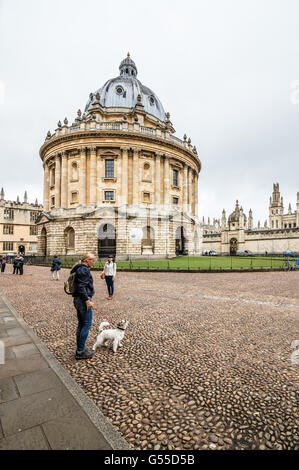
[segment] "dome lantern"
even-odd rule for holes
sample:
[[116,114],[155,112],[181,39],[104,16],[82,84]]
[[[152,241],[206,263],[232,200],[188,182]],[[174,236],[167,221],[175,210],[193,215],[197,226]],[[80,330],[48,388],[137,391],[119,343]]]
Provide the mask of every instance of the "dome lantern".
[[90,93],[88,101],[85,108],[84,115],[86,115],[94,109],[94,97],[99,93],[99,101],[97,98],[96,102],[100,104],[103,109],[108,108],[126,108],[126,114],[128,109],[134,109],[138,105],[142,105],[145,112],[155,117],[165,123],[169,122],[161,102],[155,93],[149,88],[143,85],[137,78],[137,68],[134,62],[128,53],[127,57],[119,65],[120,75],[107,81],[105,84],[94,93]]
[[129,77],[133,76],[136,77],[137,75],[137,68],[134,62],[130,57],[130,53],[128,51],[127,57],[121,62],[119,67],[120,75],[120,76],[125,77]]

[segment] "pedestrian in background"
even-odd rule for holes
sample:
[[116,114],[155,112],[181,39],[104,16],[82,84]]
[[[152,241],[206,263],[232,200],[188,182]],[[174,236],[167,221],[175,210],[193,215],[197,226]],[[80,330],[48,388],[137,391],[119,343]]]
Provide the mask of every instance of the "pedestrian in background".
[[19,255],[18,264],[18,268],[20,276],[21,275],[23,275],[23,271],[24,259],[22,255]]
[[104,266],[103,272],[101,273],[101,277],[105,276],[105,280],[107,285],[108,293],[108,300],[112,300],[114,292],[114,282],[116,274],[116,265],[115,261],[112,256],[109,256]]
[[77,343],[77,348],[75,357],[77,360],[82,359],[90,359],[94,354],[85,348],[86,341],[92,324],[93,311],[92,309],[94,305],[91,301],[94,294],[93,279],[90,270],[96,260],[94,253],[85,253],[82,257],[78,264],[77,264],[71,269],[71,274],[75,273],[75,291],[73,295],[73,301],[77,312],[78,324],[76,333]]
[[19,257],[20,256],[16,255],[13,262],[13,274],[18,274],[19,270]]
[[6,261],[7,263],[6,255],[3,255],[1,258],[1,273],[5,274],[3,273],[5,273]]
[[59,280],[59,272],[61,268],[61,262],[58,256],[58,255],[55,254],[52,263],[51,271],[52,273],[52,279],[55,280]]

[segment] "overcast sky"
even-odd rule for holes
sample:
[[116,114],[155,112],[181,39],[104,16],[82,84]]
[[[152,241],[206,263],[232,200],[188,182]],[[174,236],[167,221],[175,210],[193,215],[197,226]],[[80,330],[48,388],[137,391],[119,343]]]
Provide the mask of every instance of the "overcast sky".
[[78,109],[84,110],[90,92],[97,90],[107,80],[118,75],[119,64],[129,51],[138,68],[138,78],[158,95],[176,130],[176,136],[182,138],[185,132],[197,148],[202,164],[202,170],[199,176],[199,216],[220,218],[223,207],[231,214],[237,198],[247,214],[252,207],[255,224],[268,218],[268,208],[273,182],[279,182],[286,213],[288,202],[295,210],[299,168],[299,0],[171,0],[131,1],[83,0],[0,0],[0,187],[4,186],[6,198],[14,200],[18,194],[22,198],[26,188],[30,203],[37,197],[42,202],[43,174],[39,151],[48,130],[55,130],[58,121],[67,117],[72,123]]

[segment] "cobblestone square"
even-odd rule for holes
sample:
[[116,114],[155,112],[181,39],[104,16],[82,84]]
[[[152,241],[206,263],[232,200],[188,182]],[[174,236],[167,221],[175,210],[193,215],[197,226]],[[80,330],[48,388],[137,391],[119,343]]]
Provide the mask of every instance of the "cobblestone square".
[[[99,272],[93,272],[96,294],[94,300],[96,307],[114,322],[121,319],[129,319],[130,323],[121,348],[115,353],[105,348],[99,349],[90,361],[74,361],[76,316],[71,297],[64,294],[63,285],[70,271],[62,269],[60,281],[52,281],[50,268],[24,266],[24,276],[12,275],[12,266],[8,264],[5,275],[0,276],[0,293],[4,294],[64,367],[82,388],[94,401],[124,438],[137,449],[299,449],[298,424],[298,399],[299,365],[291,361],[291,342],[299,338],[299,313],[298,272],[238,273],[117,273],[115,285],[115,298],[108,302],[105,282],[101,280]],[[89,348],[94,344],[101,317],[94,312],[94,321],[87,344]]]

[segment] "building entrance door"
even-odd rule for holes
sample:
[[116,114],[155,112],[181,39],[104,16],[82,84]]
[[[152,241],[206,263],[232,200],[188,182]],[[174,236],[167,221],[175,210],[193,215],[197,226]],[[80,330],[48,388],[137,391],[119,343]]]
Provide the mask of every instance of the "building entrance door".
[[230,241],[230,256],[235,256],[238,248],[238,242],[236,238],[232,238]]
[[111,224],[104,224],[100,227],[98,237],[98,257],[101,258],[108,257],[109,255],[114,256],[116,255],[116,234],[115,227]]
[[23,245],[19,245],[18,250],[19,254],[21,255],[25,255],[25,246]]
[[184,255],[186,254],[185,245],[185,243],[184,230],[182,226],[176,229],[176,234],[175,238],[176,246],[176,254],[177,256]]

